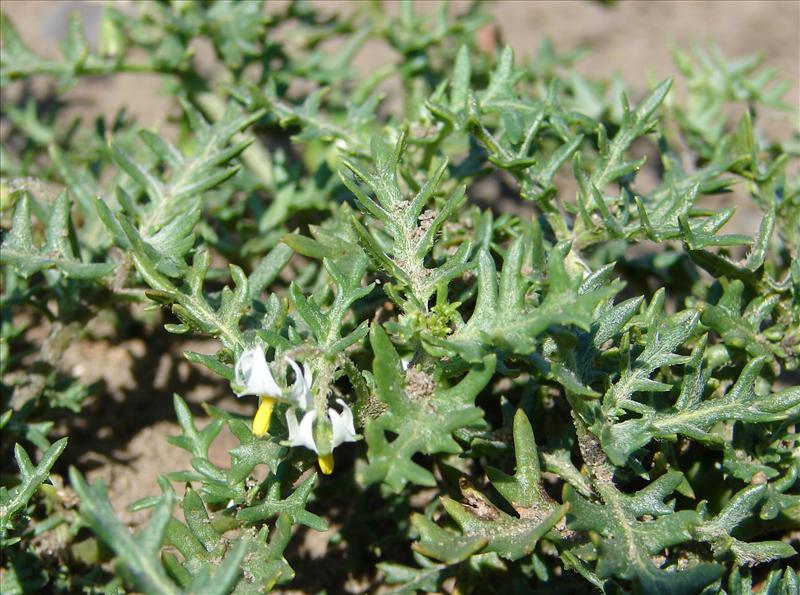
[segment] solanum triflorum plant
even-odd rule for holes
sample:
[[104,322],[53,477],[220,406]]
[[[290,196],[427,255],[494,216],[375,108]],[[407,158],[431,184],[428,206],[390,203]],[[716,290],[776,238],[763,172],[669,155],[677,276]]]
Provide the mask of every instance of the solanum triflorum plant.
[[[607,593],[797,593],[797,530],[800,526],[800,387],[800,194],[797,133],[788,141],[767,137],[758,127],[763,109],[791,111],[780,101],[785,88],[755,58],[728,63],[715,52],[675,53],[689,96],[675,94],[668,79],[643,92],[581,76],[546,42],[535,60],[516,59],[511,48],[481,48],[475,32],[489,20],[476,5],[451,18],[443,7],[434,17],[405,2],[394,17],[377,4],[360,4],[347,16],[296,1],[269,11],[259,2],[174,2],[105,7],[99,48],[89,47],[78,19],[72,19],[60,59],[43,58],[24,43],[7,17],[2,18],[3,146],[0,183],[2,287],[0,346],[4,475],[0,498],[3,591],[192,593],[265,592],[280,584],[301,589],[479,592],[489,583],[505,592],[576,591],[591,587]],[[131,505],[152,515],[133,532],[113,512],[128,503],[62,463],[73,421],[89,415],[84,403],[108,398],[97,386],[84,386],[60,361],[69,342],[94,340],[86,325],[96,317],[111,322],[118,335],[190,335],[215,341],[215,355],[187,352],[184,357],[218,376],[249,414],[207,404],[199,421],[179,394],[172,397],[180,433],[167,441],[190,454],[191,468],[164,470],[150,496]],[[59,102],[20,91],[36,76],[52,81],[56,95],[87,77],[121,73],[159,74],[175,99],[177,131],[163,135],[121,114],[100,114],[94,126],[66,122]],[[316,532],[334,528],[319,573],[295,572],[289,562],[302,564],[297,525]],[[367,41],[389,45],[395,60],[366,73],[352,66]],[[208,454],[224,427],[238,442],[223,465]],[[735,210],[730,191],[754,225],[750,234],[725,232]],[[214,48],[213,64],[201,63],[192,49],[202,40]],[[140,305],[161,308],[162,325]],[[125,401],[109,404],[127,416]],[[170,398],[152,387],[151,399]]]

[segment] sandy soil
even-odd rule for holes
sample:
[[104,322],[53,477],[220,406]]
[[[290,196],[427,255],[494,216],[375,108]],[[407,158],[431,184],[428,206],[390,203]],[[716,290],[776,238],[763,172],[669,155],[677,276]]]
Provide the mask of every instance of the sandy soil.
[[[800,1],[743,1],[727,2],[653,1],[622,2],[610,9],[592,1],[554,1],[500,1],[492,6],[504,39],[521,55],[532,55],[543,38],[550,37],[559,51],[567,51],[581,45],[593,50],[579,63],[578,70],[601,78],[619,72],[634,89],[643,89],[649,80],[677,74],[670,55],[671,42],[684,49],[691,42],[715,42],[728,57],[762,51],[768,64],[779,69],[794,82],[785,100],[800,105]],[[124,507],[141,497],[158,492],[155,479],[161,472],[189,467],[189,455],[166,442],[165,436],[178,434],[171,403],[173,391],[183,395],[204,424],[200,402],[210,401],[230,409],[247,409],[247,404],[235,401],[223,383],[183,361],[180,355],[187,345],[160,331],[148,346],[134,337],[116,345],[107,340],[73,345],[67,352],[64,366],[87,382],[99,381],[101,388],[89,410],[98,416],[92,427],[71,427],[71,441],[64,460],[76,464],[92,478],[101,478],[110,484],[111,500],[129,523],[136,524],[142,517],[124,512]],[[164,127],[170,98],[164,96],[156,76],[124,75],[80,83],[65,96],[82,114],[111,113],[123,106],[145,126]],[[45,54],[53,54],[65,29],[66,16],[76,9],[86,18],[88,38],[96,40],[101,2],[4,0],[1,8],[9,15],[27,42]],[[235,442],[230,435],[215,442],[213,457],[220,465],[227,462],[227,451]],[[362,56],[359,62],[367,68],[385,59],[379,55]],[[190,348],[211,353],[215,346],[205,343]],[[317,2],[332,10],[344,2]],[[790,130],[785,121],[777,125],[782,132]]]
[[550,37],[558,50],[565,51],[581,45],[593,49],[576,67],[580,72],[606,78],[618,71],[633,88],[644,86],[650,76],[660,79],[678,74],[671,59],[671,44],[685,50],[693,43],[714,43],[729,57],[762,52],[768,64],[777,68],[794,83],[785,100],[795,106],[800,103],[800,2],[788,0],[770,1],[747,0],[725,1],[658,0],[621,2],[609,10],[596,2],[552,0],[530,2],[505,0],[497,3],[495,11],[508,43],[521,51],[528,51],[544,37]]
[[[684,50],[692,43],[714,43],[729,57],[762,52],[768,64],[780,70],[793,84],[785,99],[791,105],[800,105],[800,2],[792,0],[649,0],[623,1],[610,8],[588,0],[501,0],[491,5],[504,41],[511,45],[520,56],[533,55],[544,37],[551,39],[557,50],[564,52],[581,46],[592,50],[577,66],[578,71],[604,79],[618,72],[634,88],[644,89],[649,79],[678,75],[671,57],[671,43]],[[4,0],[1,7],[12,19],[25,40],[46,55],[57,55],[59,38],[64,36],[68,14],[75,11],[81,13],[89,42],[96,42],[103,2],[99,0],[72,0],[58,1]],[[119,75],[112,78],[86,82],[71,90],[66,98],[85,108],[92,106],[99,112],[110,113],[123,105],[145,125],[157,127],[163,123],[170,100],[160,89],[157,77],[138,75]],[[386,59],[386,54],[363,52],[357,63],[367,69]],[[316,0],[315,4],[330,10],[353,8],[353,0]],[[134,9],[130,0],[118,0],[115,5]],[[452,9],[457,11],[465,2],[456,0]],[[432,9],[436,3],[425,2],[422,9]]]

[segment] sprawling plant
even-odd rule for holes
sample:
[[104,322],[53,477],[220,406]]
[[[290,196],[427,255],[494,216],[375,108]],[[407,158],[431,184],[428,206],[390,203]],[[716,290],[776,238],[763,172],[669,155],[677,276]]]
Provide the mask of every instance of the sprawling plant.
[[[476,4],[456,16],[403,2],[396,17],[376,4],[360,4],[346,16],[297,1],[269,11],[258,2],[172,2],[105,7],[98,48],[88,44],[78,19],[71,20],[60,58],[42,58],[2,16],[3,137],[0,188],[2,286],[0,360],[3,485],[0,489],[0,578],[3,592],[251,593],[283,585],[307,590],[482,593],[490,583],[502,592],[709,593],[798,593],[797,538],[800,521],[800,386],[800,190],[797,131],[788,141],[767,137],[757,127],[764,110],[792,111],[780,101],[785,88],[756,58],[729,62],[713,50],[675,51],[688,94],[675,94],[668,79],[643,94],[581,76],[546,42],[532,61],[475,41],[488,19]],[[95,320],[111,321],[113,338],[138,334],[156,349],[175,334],[206,338],[218,347],[214,355],[186,352],[186,360],[217,375],[242,402],[193,410],[182,397],[144,386],[153,401],[172,398],[180,432],[168,442],[190,454],[190,468],[164,470],[150,496],[131,505],[151,517],[131,530],[101,482],[89,483],[70,451],[74,421],[94,414],[85,404],[100,401],[117,416],[136,415],[62,363],[69,343],[92,340]],[[122,73],[158,74],[175,100],[173,126],[161,133],[120,114],[101,114],[93,125],[65,120],[61,92],[85,79]],[[330,577],[298,571],[300,531],[329,531]],[[355,69],[354,59],[368,42],[388,45],[393,60],[368,73]],[[225,463],[208,454],[223,430],[235,441]],[[752,226],[742,234],[723,231],[737,207]],[[199,41],[214,49],[204,63],[194,52]],[[50,84],[50,96],[33,93],[33,80]]]

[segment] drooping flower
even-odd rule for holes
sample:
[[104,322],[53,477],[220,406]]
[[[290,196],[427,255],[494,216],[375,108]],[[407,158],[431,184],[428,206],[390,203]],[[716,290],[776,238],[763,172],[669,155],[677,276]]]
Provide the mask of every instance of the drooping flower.
[[306,367],[303,372],[293,359],[285,356],[284,361],[294,370],[295,379],[291,386],[283,388],[276,382],[261,346],[256,346],[243,352],[236,362],[234,370],[234,379],[233,388],[238,398],[247,395],[255,395],[259,397],[259,407],[254,417],[252,430],[254,435],[260,437],[267,433],[274,407],[277,402],[285,402],[307,409],[310,399],[310,392],[312,377],[310,370]]
[[355,431],[352,411],[343,400],[337,398],[337,402],[343,409],[339,412],[329,407],[322,423],[314,424],[317,416],[315,409],[309,410],[303,416],[302,420],[298,423],[294,407],[289,408],[286,413],[286,422],[289,433],[288,440],[291,446],[301,446],[309,449],[318,454],[318,462],[323,475],[332,473],[334,465],[333,450],[342,443],[356,441],[358,437]]

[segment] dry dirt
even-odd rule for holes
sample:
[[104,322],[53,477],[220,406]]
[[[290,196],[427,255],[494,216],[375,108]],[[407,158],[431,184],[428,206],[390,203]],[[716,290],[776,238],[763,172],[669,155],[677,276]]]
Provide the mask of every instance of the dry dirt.
[[[578,70],[596,77],[607,77],[618,71],[633,89],[643,90],[649,80],[677,74],[670,55],[671,42],[684,49],[691,42],[714,42],[728,57],[764,51],[767,63],[781,70],[793,83],[785,100],[794,105],[800,104],[800,2],[787,1],[690,2],[686,1],[621,2],[610,8],[588,1],[502,1],[492,5],[503,39],[521,55],[532,55],[543,38],[549,37],[560,52],[583,46],[593,50],[578,64]],[[90,422],[71,426],[71,442],[64,459],[77,465],[92,478],[103,478],[109,485],[112,503],[130,524],[136,524],[141,518],[123,510],[129,503],[157,492],[156,477],[162,472],[189,467],[189,455],[167,443],[164,437],[178,433],[171,404],[173,391],[186,397],[201,423],[207,423],[198,404],[208,401],[233,410],[247,411],[249,404],[235,401],[224,383],[180,359],[184,349],[212,352],[215,345],[208,343],[190,346],[160,331],[147,346],[142,339],[130,338],[116,344],[107,339],[77,343],[68,349],[64,362],[68,370],[89,382],[99,381],[99,389],[88,412],[97,416]],[[123,75],[83,82],[64,96],[83,114],[112,113],[123,106],[145,126],[164,127],[171,99],[164,95],[155,76]],[[102,2],[4,0],[2,6],[28,43],[44,54],[52,54],[65,30],[66,15],[76,9],[86,18],[88,37],[96,39]],[[221,465],[227,462],[227,451],[235,442],[230,435],[216,441],[212,458]],[[369,53],[359,57],[359,64],[367,68],[381,63],[385,55]],[[316,2],[331,10],[338,6],[351,7],[352,2]],[[782,135],[791,129],[784,120],[775,129]],[[311,559],[321,544],[308,545]]]

